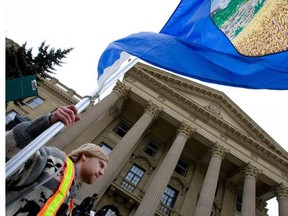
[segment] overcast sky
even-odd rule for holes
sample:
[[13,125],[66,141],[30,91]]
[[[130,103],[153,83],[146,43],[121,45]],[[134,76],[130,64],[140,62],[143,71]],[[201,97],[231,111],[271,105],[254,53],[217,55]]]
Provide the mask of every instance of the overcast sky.
[[[64,60],[65,64],[61,67],[57,68],[56,76],[62,83],[75,90],[81,95],[88,95],[97,88],[97,64],[100,56],[108,44],[113,41],[133,33],[144,31],[148,31],[159,32],[170,16],[178,4],[180,0],[147,0],[143,1],[131,0],[107,0],[103,1],[87,0],[83,1],[67,0],[51,0],[47,1],[39,0],[7,0],[5,14],[5,36],[13,40],[21,45],[26,42],[28,48],[32,47],[36,51],[42,41],[46,41],[46,44],[52,47],[65,49],[72,47],[76,48]],[[287,114],[288,106],[287,100],[288,96],[288,91],[256,90],[250,90],[238,88],[233,88],[205,83],[209,86],[224,92],[229,97],[264,130],[284,148],[288,151],[288,135],[287,131],[288,113]],[[268,207],[270,216],[277,215],[277,206],[272,209],[270,202]]]

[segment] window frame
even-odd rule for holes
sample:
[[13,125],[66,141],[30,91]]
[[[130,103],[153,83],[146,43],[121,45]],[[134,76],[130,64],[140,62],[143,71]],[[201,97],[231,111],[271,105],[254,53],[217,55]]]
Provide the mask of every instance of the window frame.
[[[117,134],[118,136],[123,137],[124,137],[131,128],[131,126],[125,122],[123,121],[121,121],[113,130],[113,132]],[[125,125],[125,126],[129,127],[128,131],[126,128],[121,127],[121,125]],[[122,134],[123,133],[125,134]]]
[[[241,192],[236,192],[235,206],[234,207],[235,211],[241,213],[242,206],[243,202],[243,196]],[[239,200],[240,198],[240,202]]]
[[[177,163],[176,168],[175,166],[174,172],[175,172],[180,175],[184,177],[186,177],[187,174],[190,166],[190,163],[189,163],[185,160],[181,158],[180,158]],[[185,162],[183,163],[187,164],[187,168],[186,168],[181,165],[179,165],[179,162]],[[178,172],[177,170],[179,169],[185,172],[184,173],[183,175],[182,172]]]
[[[9,123],[15,119],[15,118],[19,113],[13,109],[9,111],[8,111],[5,116],[5,122],[6,124],[5,125],[9,124]],[[12,117],[10,114],[12,114],[13,113]],[[9,121],[8,117],[9,118],[11,119]],[[7,121],[8,120],[8,123]]]
[[106,153],[107,154],[109,155],[113,149],[113,148],[108,145],[104,142],[102,141],[98,146],[102,148]]
[[[168,185],[165,189],[161,197],[161,201],[162,203],[170,208],[174,208],[179,192],[180,191],[178,191],[174,188],[169,185]],[[175,193],[174,194],[172,197],[171,192]],[[167,189],[169,190],[167,193]],[[165,198],[163,197],[166,196]]]
[[[34,109],[39,106],[45,102],[45,100],[39,96],[36,96],[26,102],[27,106],[31,108],[32,109]],[[40,102],[36,101],[40,99],[41,100]]]
[[[138,165],[134,163],[130,168],[123,179],[120,185],[126,190],[131,191],[129,192],[134,192],[135,189],[139,184],[143,178],[145,174],[146,170],[141,167]],[[136,171],[132,169],[135,167],[137,169]],[[143,173],[140,175],[139,176],[139,171]],[[135,180],[136,178],[136,182]]]
[[[154,140],[150,139],[146,144],[143,150],[143,152],[150,156],[151,157],[153,157],[154,158],[158,152],[160,148],[160,144]],[[158,147],[156,148],[158,149],[155,149],[152,147],[148,145],[152,144]],[[153,152],[152,155],[147,152],[151,151]]]

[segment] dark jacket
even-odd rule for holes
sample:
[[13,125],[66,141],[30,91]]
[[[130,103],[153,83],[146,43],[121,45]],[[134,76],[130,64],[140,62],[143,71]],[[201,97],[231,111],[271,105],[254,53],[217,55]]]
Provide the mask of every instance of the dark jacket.
[[91,197],[86,197],[81,203],[81,204],[76,207],[73,211],[73,214],[71,215],[80,216],[85,216],[85,213],[90,213],[90,212],[92,209],[94,205],[94,201],[96,201]]

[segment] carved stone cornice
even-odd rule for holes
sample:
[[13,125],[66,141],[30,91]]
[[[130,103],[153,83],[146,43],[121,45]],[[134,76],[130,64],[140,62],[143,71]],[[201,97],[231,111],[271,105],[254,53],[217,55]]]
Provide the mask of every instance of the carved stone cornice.
[[189,87],[189,91],[198,94],[206,95],[208,97],[213,98],[223,105],[232,112],[234,112],[235,118],[239,118],[242,125],[245,124],[253,133],[259,137],[262,137],[262,143],[267,146],[262,145],[258,142],[224,121],[220,118],[178,92],[154,77],[159,77],[163,80],[164,75],[145,68],[142,63],[139,67],[134,67],[131,71],[129,75],[132,75],[140,81],[151,87],[151,88],[156,90],[167,98],[171,98],[176,103],[184,109],[196,116],[196,117],[205,121],[219,130],[226,137],[232,138],[240,144],[265,157],[265,159],[274,164],[283,170],[287,170],[288,166],[288,154],[284,154],[281,150],[277,149],[271,141],[267,139],[265,134],[264,134],[251,124],[251,120],[236,109],[234,105],[221,94],[213,93],[209,90],[199,86],[197,84],[193,85],[182,82],[169,76],[166,76],[167,82],[177,81],[177,85],[182,85],[187,88]]
[[[246,114],[241,112],[237,109],[235,109],[235,104],[229,101],[223,93],[214,89],[211,93],[211,88],[195,83],[192,85],[185,81],[179,80],[179,78],[172,79],[171,76],[167,76],[158,73],[152,70],[144,69],[147,74],[148,70],[153,76],[158,77],[168,83],[170,87],[174,86],[186,92],[190,92],[200,96],[208,98],[215,101],[223,103],[228,110],[228,111],[232,113],[235,119],[237,119],[240,124],[249,128],[249,132],[256,135],[256,137],[260,139],[266,146],[279,154],[288,160],[288,155],[282,154],[284,149],[280,150],[275,148],[275,144],[270,139],[269,140],[264,132],[255,125],[251,124],[251,120],[249,118]],[[211,104],[205,108],[220,118],[222,118],[220,108],[215,102],[211,110]],[[277,144],[277,148],[282,148],[282,147]]]
[[[131,163],[134,162],[135,162],[142,166],[143,165],[143,167],[145,167],[146,171],[147,169],[148,174],[157,167],[158,163],[158,162],[154,160],[149,156],[148,158],[147,154],[142,151],[137,151],[132,154],[132,159]],[[143,164],[144,162],[142,161],[145,161],[146,165],[145,165],[141,164],[142,163],[138,161],[141,161],[141,159]]]
[[189,125],[183,121],[178,129],[177,128],[177,133],[180,134],[184,135],[187,139],[187,141],[190,137],[191,139],[192,134],[196,132],[196,130],[197,129],[193,128]]
[[145,109],[145,113],[149,113],[152,117],[153,116],[154,119],[157,119],[158,118],[160,114],[163,109],[163,108],[160,107],[156,104],[151,101],[148,101],[148,104]]
[[217,143],[215,143],[209,150],[212,156],[213,155],[217,155],[219,156],[223,159],[228,152],[229,154],[229,149],[226,148]]
[[277,196],[277,198],[281,198],[283,197],[288,198],[288,188],[284,183],[280,183],[278,187],[274,188],[276,189],[274,190]]
[[150,69],[145,65],[140,68],[146,73],[150,73],[153,77],[156,77],[166,82],[170,87],[173,86],[186,92],[192,93],[198,95],[202,97],[208,98],[214,101],[220,102],[224,104],[228,111],[232,113],[237,120],[238,118],[240,125],[246,125],[250,130],[250,132],[254,134],[262,140],[269,147],[274,148],[274,145],[271,140],[267,139],[266,135],[263,131],[258,129],[257,126],[251,124],[251,120],[249,118],[246,114],[241,112],[237,109],[235,109],[235,105],[232,101],[228,100],[223,92],[214,89],[211,91],[212,88],[196,83],[193,83],[193,85],[183,78],[180,78],[175,75],[165,75],[162,71],[158,72],[158,69]]
[[288,182],[288,174],[287,169],[286,171],[282,171],[281,175],[282,174],[283,181],[284,180]]
[[41,81],[39,85],[43,85],[50,90],[58,95],[59,95],[70,103],[76,104],[77,103],[82,99],[82,96],[81,96],[74,91],[74,90],[69,88],[61,83],[58,79],[55,78],[50,76],[51,75],[46,74],[45,76],[46,76],[45,78],[40,76],[41,75],[37,75],[37,78]]
[[182,194],[186,191],[188,190],[188,186],[186,185],[185,178],[180,178],[179,176],[175,176],[173,175],[170,179],[169,184],[170,184],[175,188],[181,192]]
[[245,177],[250,176],[254,177],[256,180],[261,173],[262,175],[262,170],[257,168],[257,167],[254,166],[249,162],[246,166],[241,169],[241,170]]
[[148,172],[154,169],[155,169],[155,167],[146,156],[140,155],[136,155],[134,153],[132,157],[133,161],[134,162],[141,166],[142,167],[144,167]]
[[221,110],[220,106],[214,103],[210,103],[210,104],[205,107],[205,108],[217,116],[222,119],[223,118],[221,114]]
[[120,96],[121,97],[125,98],[126,96],[127,98],[130,88],[128,87],[123,83],[118,80],[116,83],[116,84],[113,89],[113,91],[117,92]]

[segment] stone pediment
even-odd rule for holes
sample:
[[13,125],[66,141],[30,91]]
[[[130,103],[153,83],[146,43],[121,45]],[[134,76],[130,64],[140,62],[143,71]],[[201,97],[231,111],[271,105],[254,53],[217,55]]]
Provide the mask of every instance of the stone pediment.
[[281,163],[287,164],[288,154],[275,140],[273,140],[270,136],[224,93],[220,91],[170,73],[142,63],[138,63],[133,69],[137,75],[141,76],[141,80],[145,82],[144,79],[146,79],[146,83],[154,88],[157,88],[164,94],[175,101],[178,101],[178,104],[188,108],[194,112],[196,116],[202,118],[206,121],[215,125],[215,127],[220,128],[232,136],[236,137],[241,140],[248,146],[250,146],[258,151],[265,152],[272,157],[276,159],[279,155],[282,160],[278,162]]

